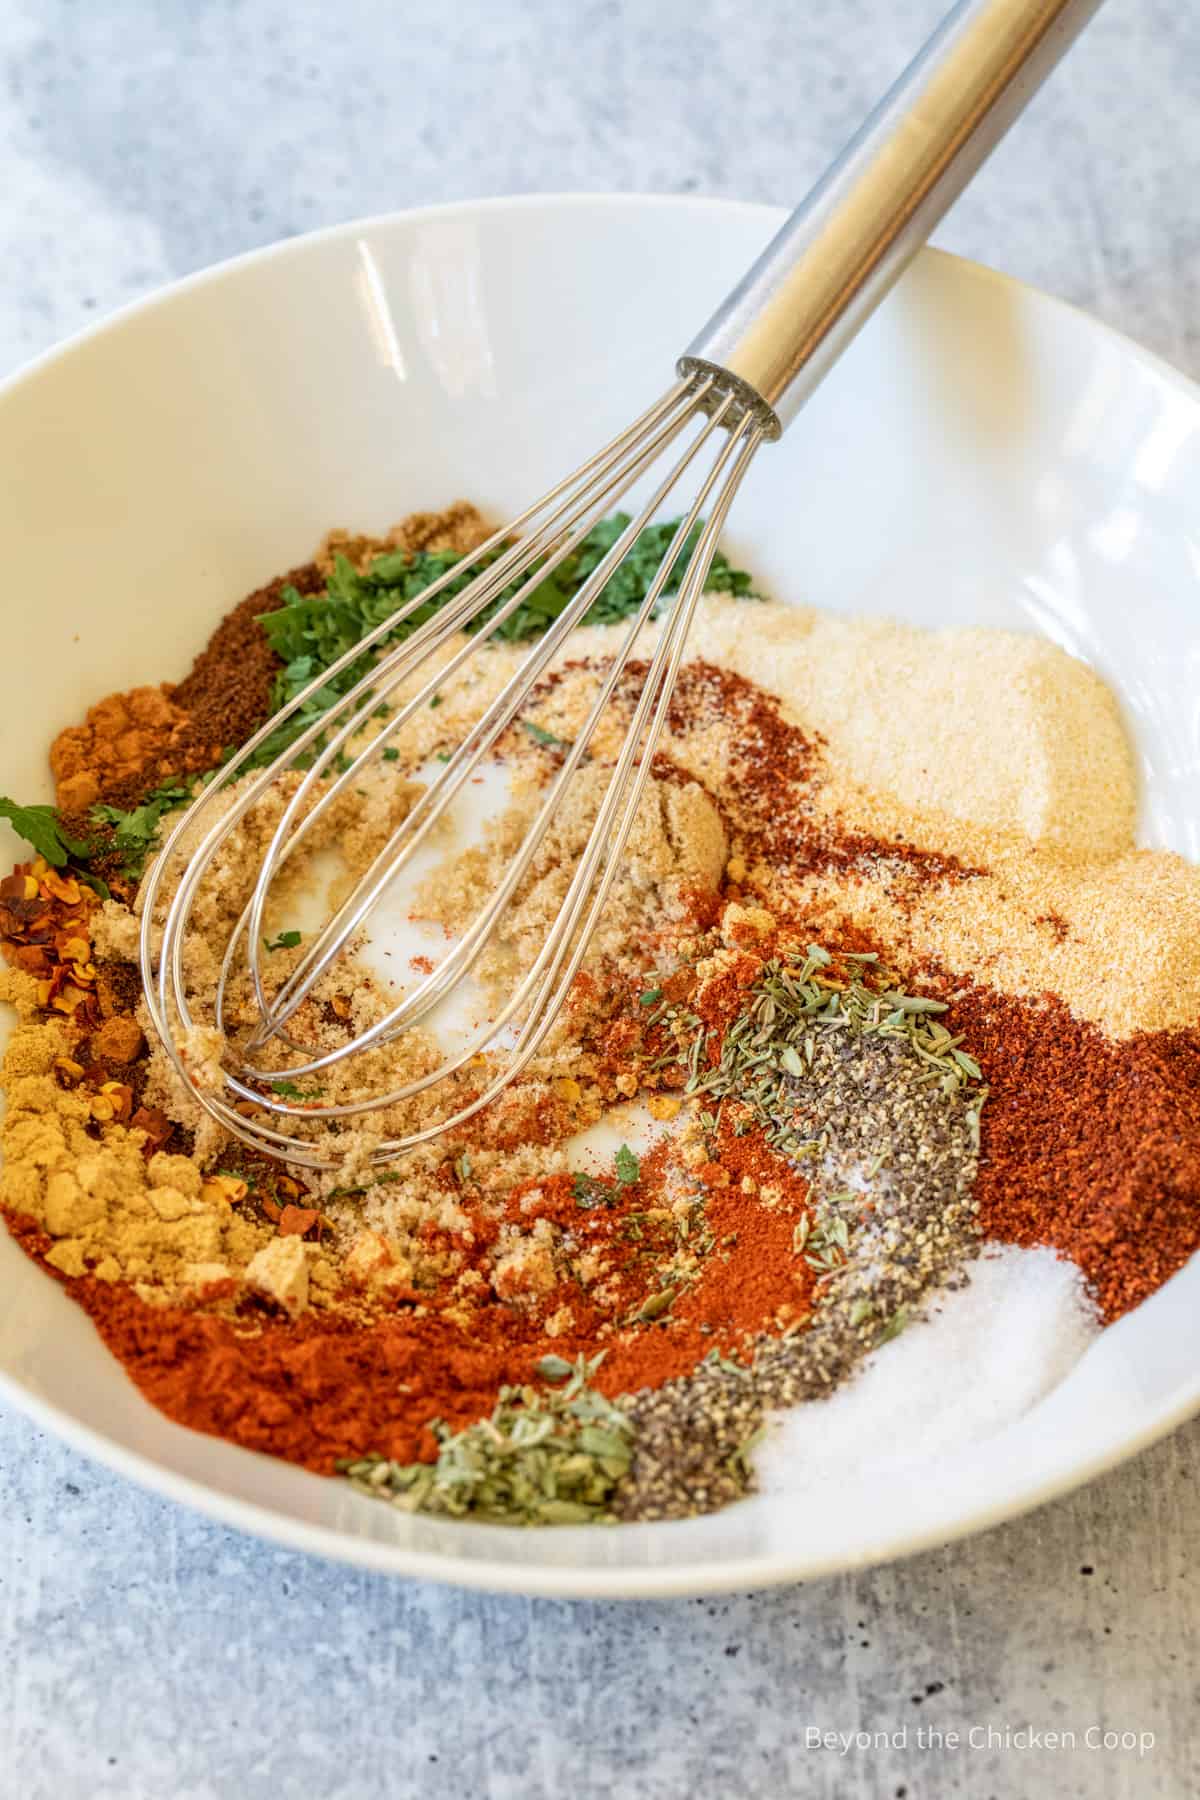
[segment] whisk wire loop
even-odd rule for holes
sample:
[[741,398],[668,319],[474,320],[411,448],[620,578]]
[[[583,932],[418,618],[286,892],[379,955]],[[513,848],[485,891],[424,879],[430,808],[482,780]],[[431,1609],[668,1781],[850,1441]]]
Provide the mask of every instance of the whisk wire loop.
[[[231,952],[245,929],[249,962],[261,1015],[261,1025],[245,1046],[249,1053],[276,1036],[367,916],[391,881],[402,871],[486,754],[519,715],[536,681],[567,635],[580,622],[728,408],[726,402],[716,412],[547,631],[533,645],[521,665],[451,757],[442,775],[389,839],[289,977],[269,1002],[263,980],[261,952],[263,914],[279,867],[305,835],[414,715],[426,705],[525,600],[526,587],[518,588],[504,607],[471,636],[385,724],[326,788],[317,804],[294,831],[292,826],[310,794],[373,715],[403,681],[460,628],[456,621],[442,627],[427,645],[411,639],[362,678],[345,698],[344,707],[358,707],[334,732],[288,802],[270,842],[248,907],[231,938]],[[613,497],[612,488],[625,492],[689,420],[685,414],[659,429],[633,462],[597,496],[578,527],[545,562],[537,562],[525,578],[526,586],[542,581],[579,547]],[[396,1016],[406,1024],[434,1003],[421,1000],[422,988]]]
[[[420,1019],[443,999],[448,988],[475,966],[511,898],[525,876],[575,774],[585,757],[597,726],[626,669],[640,631],[654,611],[711,490],[733,453],[729,439],[685,518],[681,520],[646,595],[604,677],[583,725],[565,753],[564,760],[499,887],[466,933],[422,984],[352,1045],[339,1046],[285,1071],[256,1070],[261,1079],[314,1074],[373,1044],[387,1041]],[[376,858],[365,880],[370,888],[354,911],[355,925],[362,922],[390,882],[402,870],[416,843],[404,844],[405,833],[420,809],[414,809]],[[532,969],[525,982],[478,1040],[486,1041],[523,1005],[536,974]],[[413,1088],[417,1092],[459,1069],[477,1052],[477,1042]],[[641,519],[633,520],[612,552],[622,554],[641,526]],[[523,665],[520,673],[523,700],[536,670]],[[697,448],[721,422],[715,415],[697,441]],[[609,572],[602,563],[593,579],[599,589]],[[586,586],[577,599],[583,611],[592,603]],[[479,746],[478,754],[489,748],[498,732],[490,732]],[[665,482],[644,509],[651,511],[661,498]],[[337,949],[321,959],[317,974],[332,961]],[[316,974],[305,980],[300,1000],[309,992]],[[258,1047],[259,1034],[247,1044],[248,1051]],[[443,776],[426,797],[442,784]]]
[[[725,472],[725,485],[689,560],[684,578],[672,601],[622,751],[558,917],[520,989],[452,1065],[461,1068],[529,998],[528,1011],[505,1065],[472,1101],[416,1132],[380,1143],[370,1157],[377,1166],[464,1124],[493,1102],[534,1057],[554,1021],[579,968],[616,874],[651,768],[654,749],[664,727],[689,630],[730,504],[763,434],[758,422],[747,419],[727,442],[713,476]],[[449,1064],[390,1093],[364,1102],[317,1108],[296,1107],[274,1097],[269,1100],[231,1076],[229,1086],[280,1114],[305,1119],[342,1117],[391,1105],[424,1092],[449,1071]],[[315,1168],[334,1164],[307,1150],[297,1151],[289,1138],[289,1160]],[[233,1114],[239,1134],[248,1137],[246,1120]]]
[[[729,426],[734,407],[705,374],[676,384],[628,430],[354,645],[266,724],[217,775],[170,834],[143,887],[142,964],[152,1016],[176,1071],[189,1079],[183,1040],[198,1022],[187,986],[185,948],[201,884],[232,836],[291,769],[300,774],[275,825],[259,874],[225,946],[215,994],[213,1020],[230,1043],[229,981],[242,960],[252,981],[258,1017],[224,1070],[224,1091],[199,1091],[205,1108],[241,1141],[313,1169],[333,1166],[333,1158],[293,1131],[400,1105],[447,1081],[485,1053],[499,1066],[475,1099],[417,1132],[379,1142],[373,1160],[382,1163],[461,1124],[491,1103],[538,1052],[578,971],[621,861],[665,723],[689,625],[710,569],[722,520],[763,433],[752,419]],[[503,735],[518,720],[535,685],[676,486],[714,439],[719,446],[600,682],[586,719],[558,768],[511,864],[484,908],[428,976],[368,1028],[331,1049],[292,1036],[289,1026]],[[534,589],[576,552],[596,523],[694,422],[699,426],[568,603],[542,634],[274,992],[268,991],[261,949],[265,911],[280,871],[329,810],[405,727],[506,623]],[[394,1040],[429,1016],[477,966],[531,867],[633,656],[640,633],[657,613],[661,625],[624,742],[572,874],[561,911],[532,963],[496,1012],[432,1070],[383,1093],[331,1103],[294,1100],[276,1090]],[[366,656],[370,663],[333,706],[302,724],[307,703]],[[421,623],[404,631],[413,615],[474,567],[475,575]],[[404,685],[415,682],[365,745],[354,742]],[[296,735],[264,769],[254,764],[289,721]],[[160,942],[154,936],[169,871],[182,862],[178,883],[166,903]],[[262,1053],[274,1042],[301,1060],[267,1068]],[[702,511],[717,494],[707,523]]]

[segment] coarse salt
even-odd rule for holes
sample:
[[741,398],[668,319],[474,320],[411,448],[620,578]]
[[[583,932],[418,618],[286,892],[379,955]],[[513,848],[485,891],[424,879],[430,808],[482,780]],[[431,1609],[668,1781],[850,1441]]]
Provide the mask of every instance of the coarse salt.
[[924,1314],[868,1358],[857,1375],[826,1397],[775,1415],[755,1460],[761,1488],[768,1493],[790,1494],[924,1464],[988,1438],[1026,1414],[1069,1374],[1101,1329],[1077,1268],[1047,1248],[988,1247],[969,1267],[969,1280],[962,1288],[937,1294]]

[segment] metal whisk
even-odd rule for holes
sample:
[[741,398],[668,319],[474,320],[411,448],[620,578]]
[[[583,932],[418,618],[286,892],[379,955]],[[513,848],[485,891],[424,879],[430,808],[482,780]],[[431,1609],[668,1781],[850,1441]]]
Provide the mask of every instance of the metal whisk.
[[[835,163],[681,357],[676,383],[631,426],[325,669],[227,763],[172,832],[144,884],[140,966],[155,1027],[179,1075],[190,1079],[182,1039],[195,1024],[185,980],[185,947],[200,884],[232,832],[288,770],[304,770],[279,819],[248,903],[229,940],[215,998],[215,1023],[225,1029],[228,984],[242,946],[260,1016],[224,1073],[224,1091],[193,1091],[218,1122],[246,1143],[315,1169],[334,1165],[320,1149],[270,1123],[271,1115],[318,1126],[413,1099],[448,1079],[488,1047],[499,1070],[472,1102],[408,1135],[379,1143],[373,1156],[381,1164],[467,1120],[494,1099],[533,1059],[560,1011],[617,873],[664,726],[691,625],[730,506],[760,444],[778,438],[1098,5],[1101,0],[961,0]],[[652,582],[602,677],[586,721],[565,753],[513,862],[487,905],[432,972],[379,1021],[335,1049],[317,1049],[293,1036],[299,1010],[523,707],[567,635],[585,616],[638,537],[691,471],[694,492]],[[638,512],[492,702],[281,983],[269,992],[261,955],[265,906],[279,872],[328,810],[404,727],[509,619],[530,591],[575,553],[597,521],[644,477],[653,488]],[[341,1104],[296,1103],[267,1084],[318,1075],[419,1025],[478,964],[535,857],[631,660],[640,631],[653,615],[662,623],[627,730],[555,925],[496,1017],[433,1071],[385,1093]],[[273,733],[325,685],[378,645],[381,654],[333,710],[316,717],[275,762],[251,775],[231,805],[217,802]],[[364,749],[346,748],[395,692],[415,677],[418,683]],[[388,639],[473,567],[479,572],[393,649]],[[494,614],[443,660],[441,649],[497,601]],[[156,949],[158,897],[178,872]]]

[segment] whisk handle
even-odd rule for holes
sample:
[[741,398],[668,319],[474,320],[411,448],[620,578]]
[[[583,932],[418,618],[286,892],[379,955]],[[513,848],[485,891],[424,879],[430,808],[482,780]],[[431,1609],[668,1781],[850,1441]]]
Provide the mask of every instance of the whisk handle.
[[776,436],[789,424],[1090,18],[1102,0],[960,0],[828,170],[679,359],[681,375],[703,369],[743,396]]

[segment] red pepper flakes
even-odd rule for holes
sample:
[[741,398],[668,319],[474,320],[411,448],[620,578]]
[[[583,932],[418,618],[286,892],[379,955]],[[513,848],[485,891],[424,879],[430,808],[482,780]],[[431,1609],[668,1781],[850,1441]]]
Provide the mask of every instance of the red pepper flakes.
[[316,1209],[300,1207],[290,1203],[283,1207],[279,1215],[277,1230],[279,1236],[308,1236],[321,1222],[321,1215]]
[[164,1147],[169,1140],[174,1129],[172,1123],[161,1109],[142,1106],[133,1113],[129,1121],[130,1127],[146,1134],[142,1153],[147,1159]]

